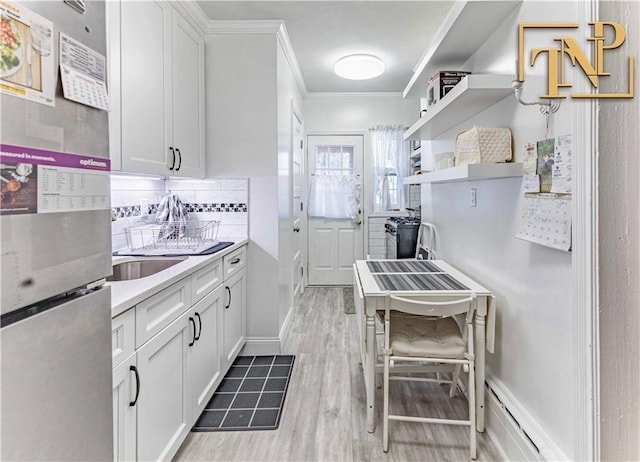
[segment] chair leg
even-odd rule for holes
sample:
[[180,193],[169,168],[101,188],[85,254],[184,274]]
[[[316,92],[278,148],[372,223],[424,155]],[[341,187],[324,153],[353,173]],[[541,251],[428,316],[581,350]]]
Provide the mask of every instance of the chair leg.
[[449,395],[450,397],[454,397],[461,370],[462,366],[461,364],[456,365],[456,366],[452,375],[452,382],[450,388]]
[[384,364],[384,373],[383,406],[383,451],[388,453],[389,443],[389,375],[390,360],[388,355],[385,355]]
[[[475,371],[475,364],[472,360],[469,365],[469,385],[468,389],[469,399],[469,416],[471,425],[470,426],[470,453],[471,459],[475,460],[477,456],[477,441],[476,418],[476,394]],[[484,391],[478,390],[479,394]]]

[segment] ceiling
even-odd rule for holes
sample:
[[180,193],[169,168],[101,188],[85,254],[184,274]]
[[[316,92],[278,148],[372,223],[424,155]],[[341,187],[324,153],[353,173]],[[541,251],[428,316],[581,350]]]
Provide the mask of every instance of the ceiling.
[[[211,20],[283,20],[286,28],[308,92],[401,92],[409,81],[417,64],[451,6],[453,1],[346,1],[342,0],[326,1],[299,0],[295,1],[242,1],[236,0],[214,1],[203,0],[197,2]],[[336,60],[343,56],[357,53],[375,54],[386,62],[386,72],[373,80],[353,81],[340,78],[333,73],[333,66]]]

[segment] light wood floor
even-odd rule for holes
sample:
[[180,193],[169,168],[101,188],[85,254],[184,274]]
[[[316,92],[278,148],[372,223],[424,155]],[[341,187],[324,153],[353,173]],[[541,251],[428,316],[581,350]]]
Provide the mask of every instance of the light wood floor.
[[[174,460],[239,461],[404,461],[451,461],[468,460],[468,429],[464,427],[396,422],[390,422],[390,449],[387,455],[382,450],[382,390],[378,389],[377,401],[376,432],[370,435],[366,429],[365,391],[359,358],[355,315],[343,313],[342,288],[307,288],[296,309],[290,332],[283,353],[297,355],[279,429],[270,431],[217,432],[190,433]],[[454,398],[448,398],[448,386],[424,383],[393,382],[391,392],[391,410],[429,416],[450,416],[466,419],[468,406],[465,398],[458,392]],[[485,433],[478,433],[478,461],[500,461],[499,452]]]

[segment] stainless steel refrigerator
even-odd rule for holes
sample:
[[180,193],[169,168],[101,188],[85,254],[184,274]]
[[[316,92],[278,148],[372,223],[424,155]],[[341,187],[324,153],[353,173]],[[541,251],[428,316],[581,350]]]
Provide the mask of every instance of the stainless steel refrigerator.
[[[3,152],[11,145],[13,153],[35,161],[9,162],[3,156],[0,211],[1,295],[0,460],[112,460],[113,444],[110,288],[102,285],[105,277],[111,274],[110,206],[108,195],[108,128],[106,111],[63,98],[58,63],[59,32],[64,33],[101,54],[106,54],[104,2],[87,1],[85,13],[80,13],[61,0],[39,2],[5,2],[19,11],[21,6],[52,22],[53,28],[45,31],[53,42],[45,49],[36,50],[35,23],[10,18],[20,39],[16,41],[14,69],[3,69],[1,83],[15,81],[23,75],[22,85],[35,88],[49,77],[55,79],[54,106],[3,93],[0,97],[2,119],[0,134]],[[64,188],[74,198],[64,202],[61,196],[40,194],[47,187]],[[80,159],[84,169],[46,164],[60,159]],[[54,60],[55,77],[44,74],[48,58]],[[88,187],[92,193],[76,192]],[[20,208],[21,200],[31,204]],[[90,169],[102,165],[102,171]]]

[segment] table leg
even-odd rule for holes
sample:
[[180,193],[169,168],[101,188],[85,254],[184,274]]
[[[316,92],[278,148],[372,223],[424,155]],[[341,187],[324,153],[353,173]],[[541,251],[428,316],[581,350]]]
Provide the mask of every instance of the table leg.
[[[484,432],[485,427],[484,422],[484,415],[485,395],[484,391],[485,373],[485,346],[486,336],[485,332],[486,318],[486,310],[478,310],[475,315],[475,337],[476,349],[475,353],[476,371],[475,375],[476,381],[476,427],[478,432]],[[486,301],[479,301],[479,303],[486,303]]]
[[375,345],[376,340],[375,335],[375,317],[367,315],[366,318],[366,349],[364,369],[367,407],[367,428],[369,433],[373,433],[375,430],[375,371],[376,356]]

